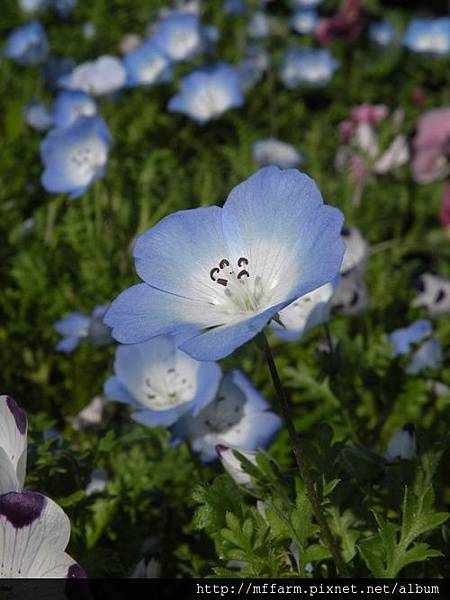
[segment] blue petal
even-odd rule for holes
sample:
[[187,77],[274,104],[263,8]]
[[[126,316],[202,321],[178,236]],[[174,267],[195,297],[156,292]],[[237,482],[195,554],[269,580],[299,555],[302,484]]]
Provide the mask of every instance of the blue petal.
[[176,422],[180,416],[181,408],[185,409],[185,405],[165,411],[153,411],[148,409],[135,412],[132,416],[133,420],[148,427],[169,426]]
[[77,347],[80,341],[80,338],[72,336],[73,337],[65,337],[57,343],[56,348],[56,350],[61,352],[70,353]]
[[60,334],[64,336],[70,336],[83,337],[88,334],[90,321],[89,317],[77,312],[74,312],[69,314],[66,318],[60,320],[54,323],[54,329]]
[[105,395],[110,399],[116,401],[132,405],[137,407],[138,404],[131,395],[126,388],[116,376],[111,376],[105,383],[103,387]]

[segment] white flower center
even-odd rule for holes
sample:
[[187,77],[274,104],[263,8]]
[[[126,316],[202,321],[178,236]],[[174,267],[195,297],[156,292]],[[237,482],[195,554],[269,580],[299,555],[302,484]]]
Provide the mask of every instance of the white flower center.
[[95,142],[90,144],[79,145],[71,149],[69,156],[69,160],[72,167],[78,174],[78,176],[84,180],[90,180],[105,163],[107,158],[106,153],[106,149],[102,144]]
[[163,410],[168,409],[181,403],[189,401],[193,398],[195,391],[193,382],[187,379],[185,375],[178,373],[175,367],[169,367],[162,375],[158,375],[157,379],[153,379],[149,377],[145,377],[144,382],[144,391],[147,401],[146,403],[154,410]]
[[246,257],[242,256],[236,262],[234,267],[226,257],[222,259],[217,266],[213,267],[210,271],[210,278],[218,287],[223,289],[223,293],[218,294],[215,303],[228,312],[236,313],[236,308],[239,313],[257,312],[261,305],[265,295],[260,276],[253,277],[249,269],[249,261]]
[[244,408],[246,401],[245,395],[236,385],[231,383],[225,386],[227,390],[221,389],[216,399],[206,407],[199,413],[198,418],[200,425],[206,429],[207,433],[224,433],[240,422],[244,414]]

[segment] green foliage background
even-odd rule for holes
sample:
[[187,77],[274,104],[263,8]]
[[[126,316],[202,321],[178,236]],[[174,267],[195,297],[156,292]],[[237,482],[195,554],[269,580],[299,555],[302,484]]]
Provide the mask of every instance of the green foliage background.
[[[340,342],[335,358],[315,351],[324,331],[315,329],[300,343],[274,342],[276,358],[294,406],[297,428],[307,442],[329,516],[354,575],[448,575],[448,526],[443,524],[450,501],[448,469],[449,395],[437,398],[430,381],[449,383],[450,325],[446,317],[433,323],[445,353],[444,368],[417,378],[405,375],[402,361],[390,359],[386,333],[425,314],[410,307],[416,276],[432,267],[449,276],[450,242],[437,221],[442,182],[419,186],[412,182],[409,170],[368,182],[359,208],[352,204],[353,183],[333,169],[339,122],[348,117],[350,108],[365,101],[405,110],[405,129],[411,137],[418,116],[427,109],[447,105],[449,61],[414,56],[398,46],[384,52],[369,45],[364,36],[356,41],[335,41],[330,48],[341,64],[332,82],[323,91],[285,90],[273,70],[248,94],[245,106],[202,128],[164,109],[178,83],[125,91],[116,99],[101,100],[101,110],[114,138],[107,176],[76,201],[48,195],[40,185],[39,135],[24,124],[21,107],[33,96],[51,102],[38,68],[21,68],[2,58],[0,73],[0,236],[0,358],[2,391],[11,395],[29,412],[31,422],[28,488],[48,494],[62,505],[72,520],[71,554],[94,576],[128,575],[145,550],[157,545],[166,576],[228,575],[230,559],[245,563],[241,575],[283,576],[296,569],[288,548],[295,541],[301,552],[300,576],[309,576],[304,565],[312,561],[315,575],[328,576],[335,571],[320,540],[300,482],[293,477],[292,459],[286,434],[281,433],[271,449],[272,459],[260,455],[253,495],[238,488],[218,465],[198,465],[184,445],[170,449],[166,431],[145,429],[131,422],[124,407],[109,406],[107,419],[98,431],[75,432],[67,421],[101,391],[104,380],[111,372],[114,349],[82,345],[71,357],[56,353],[53,322],[73,309],[88,312],[98,303],[105,303],[136,281],[130,248],[135,237],[171,211],[223,202],[231,188],[255,170],[250,151],[254,141],[272,134],[298,147],[306,157],[305,171],[316,180],[326,201],[343,209],[349,223],[358,225],[373,246],[366,279],[372,296],[369,311],[357,319],[335,316],[329,327]],[[80,0],[71,18],[62,21],[47,13],[43,17],[53,54],[81,61],[115,52],[124,33],[142,33],[163,2],[138,0]],[[224,18],[219,1],[204,2],[203,22],[216,24],[222,32],[216,56],[233,63],[242,58],[245,45],[245,20]],[[411,463],[387,466],[378,456],[390,435],[407,421],[414,421],[418,430],[419,458]],[[250,344],[225,361],[223,367],[240,366],[271,402],[276,400],[259,350]],[[411,18],[414,7],[371,1],[366,3],[370,17],[390,17],[400,26]],[[84,491],[93,467],[106,466],[110,474],[106,492],[86,498]],[[0,21],[1,38],[24,20],[13,0],[3,0]],[[283,32],[267,42],[275,64],[286,44],[299,42],[295,35]],[[82,38],[82,23],[92,20],[98,33],[91,42]],[[279,18],[288,15],[287,4],[278,1],[274,10]],[[255,508],[255,495],[266,503],[266,519]],[[418,88],[427,94],[421,106],[413,100]],[[178,68],[176,79],[194,67],[191,63]],[[50,427],[62,432],[54,436],[43,435]],[[35,222],[30,231],[23,224],[31,217]]]

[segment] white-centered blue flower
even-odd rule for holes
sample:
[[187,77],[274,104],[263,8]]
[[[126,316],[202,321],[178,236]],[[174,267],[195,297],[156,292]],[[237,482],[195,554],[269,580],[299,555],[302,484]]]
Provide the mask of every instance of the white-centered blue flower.
[[136,285],[123,292],[112,304],[105,317],[105,322],[113,328],[114,337],[124,343],[135,343],[163,334],[186,334],[186,340],[179,347],[198,360],[216,360],[224,357],[259,333],[276,313],[296,299],[332,281],[338,275],[345,247],[340,234],[343,218],[341,211],[323,204],[322,197],[313,180],[296,170],[281,170],[276,167],[265,167],[233,189],[222,208],[216,206],[180,211],[166,217],[139,237],[134,248],[137,272],[145,283]]
[[393,462],[399,460],[411,460],[415,458],[416,454],[416,444],[415,429],[413,424],[407,423],[399,430],[393,434],[389,440],[385,451],[383,454],[384,458],[389,462]]
[[266,14],[262,11],[255,11],[251,15],[247,30],[248,34],[251,38],[257,39],[261,39],[269,36],[270,32],[270,23],[268,18]]
[[65,552],[70,536],[70,522],[68,517],[60,507],[49,498],[35,492],[10,492],[0,495],[0,579],[32,578],[36,579],[49,578],[73,578],[86,576],[82,568]]
[[97,113],[97,105],[94,99],[82,91],[74,90],[64,90],[59,93],[54,102],[52,114],[54,126],[58,128],[65,128],[71,126],[78,118],[95,116]]
[[450,314],[450,279],[431,273],[425,273],[420,277],[418,286],[419,292],[411,305],[416,308],[422,307],[427,309],[430,315],[434,317]]
[[256,83],[262,79],[263,75],[267,72],[270,62],[270,55],[263,47],[251,45],[247,47],[245,56],[236,66],[238,72],[241,80],[241,87],[244,92],[246,92],[253,87]]
[[127,85],[131,87],[141,85],[150,85],[171,80],[173,72],[170,58],[160,50],[151,39],[147,39],[137,48],[125,55],[123,61],[127,74]]
[[73,312],[63,319],[58,321],[54,325],[54,329],[63,337],[55,347],[59,351],[69,353],[73,351],[81,341],[88,341],[97,346],[104,346],[112,341],[110,328],[104,324],[103,318],[108,306],[103,305],[99,305],[94,308],[91,315],[87,316],[81,313]]
[[47,191],[53,193],[69,193],[70,198],[75,198],[83,194],[94,181],[102,177],[105,173],[111,140],[108,128],[101,118],[95,117],[80,117],[70,126],[63,129],[56,128],[50,131],[47,136],[41,144],[41,158],[45,168],[41,181]]
[[313,8],[298,8],[291,17],[290,21],[292,29],[297,33],[302,34],[306,34],[313,33],[317,25],[318,21],[318,16],[316,12]]
[[181,12],[171,12],[157,23],[156,28],[151,37],[152,42],[169,60],[176,62],[189,60],[204,49],[205,35],[201,24],[197,16],[192,14]]
[[21,491],[23,488],[26,473],[27,451],[27,418],[25,413],[10,396],[2,395],[0,398],[0,494]]
[[217,362],[198,362],[176,348],[177,340],[170,336],[160,336],[144,343],[117,347],[114,368],[115,375],[106,382],[104,388],[105,393],[110,399],[129,404],[138,410],[132,415],[134,420],[150,427],[171,425],[186,413],[196,414],[215,397],[221,377],[221,370]]
[[51,113],[43,103],[33,99],[33,100],[26,105],[23,109],[24,120],[29,126],[37,131],[46,131],[53,125],[53,121]]
[[405,354],[412,354],[412,359],[406,370],[407,373],[414,375],[429,368],[433,369],[439,367],[442,361],[442,350],[438,339],[433,334],[433,328],[431,322],[427,320],[416,320],[408,327],[396,330],[389,335],[388,339],[393,345],[393,356]]
[[103,55],[93,61],[83,63],[74,68],[70,74],[62,76],[59,80],[59,85],[66,89],[75,90],[79,90],[95,96],[100,96],[114,93],[125,86],[127,78],[127,74],[124,66],[122,60],[116,57],[108,55]]
[[411,50],[416,53],[439,57],[448,55],[450,52],[450,17],[442,17],[434,19],[414,19],[410,22],[403,38],[403,44]]
[[270,406],[267,402],[245,376],[239,370],[234,370],[224,376],[220,385],[216,398],[204,408],[195,416],[187,416],[179,420],[172,429],[174,439],[179,440],[187,437],[191,440],[193,448],[199,453],[201,460],[207,462],[216,458],[216,445],[230,446],[241,449],[253,451],[267,447],[282,426],[281,418],[268,410]]
[[295,48],[291,48],[286,51],[280,67],[280,76],[284,84],[287,88],[292,89],[300,85],[313,87],[324,85],[330,81],[335,71],[338,67],[338,63],[327,49]]
[[224,63],[219,63],[213,66],[197,70],[188,75],[181,80],[180,92],[169,101],[168,107],[169,111],[183,113],[202,125],[208,121],[219,117],[229,109],[242,106],[244,100],[242,95],[240,78],[237,70],[233,67]]
[[301,339],[307,331],[316,326],[327,321],[330,317],[332,298],[336,287],[337,281],[336,284],[328,283],[308,294],[303,295],[285,308],[280,311],[277,322],[273,321],[271,323],[272,328],[276,336],[282,339],[294,341]]
[[378,21],[370,24],[369,29],[369,37],[370,41],[379,46],[384,47],[390,45],[394,41],[396,34],[395,30],[392,24],[387,21]]
[[40,23],[36,21],[32,21],[14,30],[7,38],[4,52],[6,56],[21,65],[29,65],[42,63],[48,55],[48,40],[44,29]]
[[303,157],[297,149],[292,145],[272,137],[266,139],[260,140],[254,143],[252,150],[253,159],[260,167],[273,165],[283,169],[287,169],[297,167],[304,162]]

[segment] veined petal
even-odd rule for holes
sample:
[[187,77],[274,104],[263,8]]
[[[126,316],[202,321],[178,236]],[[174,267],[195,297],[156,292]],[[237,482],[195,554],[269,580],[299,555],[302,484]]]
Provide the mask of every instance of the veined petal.
[[[0,396],[0,446],[11,463],[12,469],[16,475],[16,481],[10,479],[11,473],[8,477],[6,470],[3,476],[0,485],[0,493],[20,490],[24,484],[26,463],[27,443],[27,420],[25,412],[21,409],[13,399],[8,396]],[[14,488],[6,489],[2,486],[11,483],[16,483]],[[5,463],[6,459],[4,456],[2,462]]]
[[208,313],[204,303],[164,292],[145,284],[138,284],[122,292],[113,302],[104,317],[104,323],[113,329],[112,336],[120,342],[129,344],[145,341],[157,336],[169,333],[174,334],[198,330],[198,328],[214,324],[215,316]]
[[344,247],[339,234],[343,219],[342,213],[336,209],[324,205],[320,192],[312,179],[296,170],[282,170],[272,166],[263,169],[233,189],[224,205],[222,219],[224,231],[232,261],[238,261],[241,256],[249,260],[246,268],[250,275],[245,284],[257,286],[258,278],[265,291],[265,307],[298,297],[332,280],[338,272],[342,258]]
[[139,237],[134,248],[137,274],[149,285],[196,301],[213,302],[217,294],[217,287],[210,275],[211,269],[218,266],[221,260],[227,257],[227,249],[222,230],[221,209],[215,205],[211,207],[180,211],[166,217]]
[[40,494],[32,492],[16,493],[12,492],[0,496],[0,549],[2,549],[0,576],[8,578],[26,577],[33,578],[44,578],[58,576],[68,573],[69,567],[75,563],[64,551],[68,543],[70,535],[70,523],[68,517],[60,507],[50,499]]

